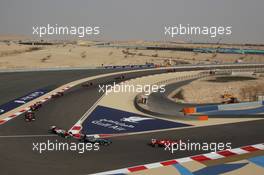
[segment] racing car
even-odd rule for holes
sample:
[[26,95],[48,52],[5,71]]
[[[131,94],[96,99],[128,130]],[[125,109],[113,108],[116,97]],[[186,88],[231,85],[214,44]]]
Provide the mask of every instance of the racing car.
[[89,87],[93,86],[93,83],[91,82],[89,83],[85,83],[80,86],[84,87]]
[[62,92],[58,92],[54,94],[52,94],[52,98],[57,98],[63,96],[65,94]]
[[69,133],[66,131],[57,127],[58,126],[51,126],[49,132],[57,135],[64,138],[67,138],[71,136],[70,133]]
[[35,111],[42,107],[42,103],[40,102],[36,102],[36,103],[30,106],[30,110],[32,111]]
[[108,146],[112,143],[112,141],[108,139],[100,138],[96,138],[93,136],[87,136],[84,134],[83,133],[80,139],[80,141],[84,142],[93,143],[93,144],[95,143],[99,143],[99,145]]
[[36,117],[35,119],[35,113],[32,111],[30,110],[26,112],[25,115],[25,121],[29,122],[34,121],[35,121]]
[[180,140],[179,141],[175,141],[167,139],[159,139],[161,140],[157,139],[152,139],[150,143],[148,144],[151,145],[153,147],[157,147],[155,146],[162,147],[166,147],[167,145],[178,144],[179,144]]

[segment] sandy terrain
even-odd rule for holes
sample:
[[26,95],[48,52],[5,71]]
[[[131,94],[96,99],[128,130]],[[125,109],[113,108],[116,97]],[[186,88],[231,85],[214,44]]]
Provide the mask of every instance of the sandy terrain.
[[185,86],[183,86],[180,92],[171,95],[175,98],[179,98],[184,100],[185,102],[190,103],[219,103],[223,102],[223,100],[222,95],[226,93],[230,94],[239,99],[239,101],[248,101],[255,100],[256,94],[260,93],[264,94],[263,85],[264,87],[264,79],[263,77],[259,77],[256,79],[245,79],[243,80],[239,78],[235,77],[234,80],[236,81],[231,81],[227,82],[219,81],[217,83],[215,77],[211,77],[209,78],[201,79],[194,81],[191,83]]
[[8,34],[3,34],[5,35],[1,34],[0,35],[0,41],[14,41],[23,40],[27,40],[31,38],[31,37],[23,35]]
[[12,55],[16,55],[26,52],[34,51],[36,49],[37,51],[37,47],[30,46],[26,45],[20,45],[12,43],[0,43],[0,57],[8,56]]
[[[0,69],[25,68],[38,68],[61,67],[95,67],[103,65],[117,65],[138,64],[153,63],[163,65],[186,64],[199,64],[235,62],[239,59],[245,62],[264,62],[264,55],[251,55],[229,54],[198,53],[177,51],[147,50],[119,48],[103,46],[105,47],[94,46],[94,42],[77,42],[77,44],[64,44],[45,46],[37,46],[39,50],[35,46],[29,45],[18,45],[20,44],[2,42],[0,45]],[[204,47],[208,47],[213,45],[199,44],[198,45],[192,44],[182,44],[136,41],[132,41],[130,42],[111,42],[115,45],[128,45],[145,46],[147,45],[158,46]],[[254,48],[264,49],[264,46],[255,46]],[[246,48],[252,48],[252,46]]]
[[5,69],[10,68],[34,68],[41,67],[39,68],[56,67],[88,67],[101,66],[102,64],[107,65],[115,65],[138,64],[145,64],[146,61],[150,60],[150,58],[146,56],[142,56],[138,57],[134,56],[130,56],[126,57],[122,52],[122,49],[110,48],[87,47],[84,46],[70,45],[65,46],[61,45],[56,46],[42,46],[41,50],[30,52],[25,52],[18,54],[9,54],[8,56],[4,56],[0,57],[0,69],[3,68]]

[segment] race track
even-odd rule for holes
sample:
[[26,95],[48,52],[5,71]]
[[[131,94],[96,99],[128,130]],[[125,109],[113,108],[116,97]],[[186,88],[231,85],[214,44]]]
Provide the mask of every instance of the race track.
[[[159,148],[152,148],[147,145],[151,138],[187,139],[194,142],[232,142],[232,147],[236,147],[264,142],[263,134],[264,130],[264,120],[255,121],[232,124],[168,131],[128,136],[112,138],[113,144],[108,147],[101,147],[100,151],[86,152],[83,155],[76,152],[61,152],[51,151],[40,154],[37,152],[32,151],[32,142],[44,142],[48,139],[52,141],[66,141],[63,139],[55,136],[31,137],[0,137],[0,152],[1,156],[0,160],[1,174],[52,174],[87,174],[126,167],[170,159],[184,157],[191,155],[195,155],[203,152],[179,152],[172,154]],[[89,88],[84,88],[77,86],[66,93],[63,97],[49,101],[37,113],[37,121],[30,123],[26,123],[22,117],[18,117],[0,126],[0,136],[31,135],[47,135],[49,126],[54,125],[68,129],[99,99],[102,94],[98,94],[98,87],[94,86]],[[32,90],[44,85],[51,86],[57,86],[66,82],[86,76],[81,72],[76,71],[73,76],[71,71],[69,74],[59,73],[55,76],[52,72],[46,73],[40,72],[42,78],[37,84],[37,80],[31,77],[36,77],[36,73],[27,73],[30,78],[23,80],[21,73],[12,73],[12,75],[7,74],[1,77],[2,82],[6,82],[1,92],[10,92],[2,95],[4,99],[0,102],[5,102],[13,98],[24,94],[24,92]],[[20,90],[17,86],[17,83],[10,81],[10,75],[14,79],[20,79],[22,84]],[[112,83],[114,78],[105,78],[102,82]],[[143,73],[135,73],[128,78],[143,75]],[[99,73],[94,71],[93,75]],[[75,140],[66,140],[69,142]]]

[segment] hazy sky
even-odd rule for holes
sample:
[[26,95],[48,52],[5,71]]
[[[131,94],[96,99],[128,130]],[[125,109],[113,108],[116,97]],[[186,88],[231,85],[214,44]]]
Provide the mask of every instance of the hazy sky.
[[[28,35],[32,34],[32,26],[39,25],[55,24],[73,26],[71,25],[82,26],[96,25],[101,27],[101,35],[95,39],[120,40],[165,40],[164,33],[164,26],[168,25],[187,24],[201,26],[205,25],[212,26],[232,26],[232,35],[223,38],[223,42],[258,43],[264,43],[264,0],[0,0],[0,34],[24,34]],[[187,36],[183,39],[199,42],[204,41],[214,42],[220,38],[213,40],[208,36],[191,38]]]

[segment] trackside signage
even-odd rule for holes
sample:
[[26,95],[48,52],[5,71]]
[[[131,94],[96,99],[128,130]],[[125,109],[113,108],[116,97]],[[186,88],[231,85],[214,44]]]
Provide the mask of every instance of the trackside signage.
[[97,106],[93,112],[87,118],[83,123],[83,132],[87,134],[105,134],[126,133],[146,131],[147,131],[173,128],[191,126],[186,124],[182,123],[168,121],[154,118],[124,111],[106,107],[102,106]]
[[20,106],[29,102],[49,92],[51,90],[43,89],[39,89],[26,95],[19,98],[13,100],[0,106],[0,115],[5,113]]

